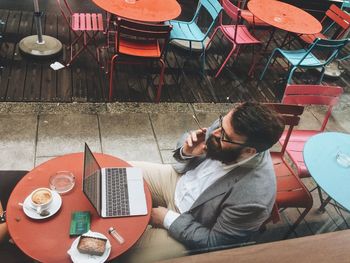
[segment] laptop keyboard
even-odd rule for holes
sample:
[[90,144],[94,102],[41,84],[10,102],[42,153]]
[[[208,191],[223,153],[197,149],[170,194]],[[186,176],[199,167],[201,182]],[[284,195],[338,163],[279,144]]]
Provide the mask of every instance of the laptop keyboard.
[[107,168],[106,171],[106,181],[107,197],[106,216],[125,216],[130,215],[129,203],[128,188],[127,181],[126,168]]

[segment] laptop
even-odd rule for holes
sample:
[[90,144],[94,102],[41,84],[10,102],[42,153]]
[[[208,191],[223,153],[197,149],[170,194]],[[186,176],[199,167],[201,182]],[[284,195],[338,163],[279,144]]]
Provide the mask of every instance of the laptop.
[[101,217],[119,217],[130,216],[147,215],[147,207],[142,174],[142,170],[134,167],[115,167],[101,168],[87,144],[85,142],[84,159],[83,184],[83,192]]

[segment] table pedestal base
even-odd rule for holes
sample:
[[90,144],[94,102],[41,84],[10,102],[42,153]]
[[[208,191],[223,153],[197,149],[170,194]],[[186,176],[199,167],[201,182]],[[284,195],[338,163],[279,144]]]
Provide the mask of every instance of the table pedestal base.
[[53,56],[61,52],[62,48],[62,43],[58,40],[57,39],[50,36],[43,35],[42,37],[43,39],[43,43],[38,43],[38,37],[37,35],[33,35],[23,38],[19,43],[19,47],[21,51],[25,54],[35,56],[42,57]]

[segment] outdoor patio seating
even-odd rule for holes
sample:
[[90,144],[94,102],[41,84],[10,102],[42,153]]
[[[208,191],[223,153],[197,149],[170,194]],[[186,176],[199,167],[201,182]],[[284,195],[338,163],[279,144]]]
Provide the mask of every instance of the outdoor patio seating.
[[294,127],[299,124],[300,116],[304,110],[303,106],[284,104],[270,104],[270,106],[283,116],[286,127],[286,135],[280,150],[271,151],[271,155],[276,175],[277,183],[277,190],[276,203],[280,211],[293,207],[300,208],[304,208],[304,210],[291,225],[288,231],[284,236],[285,239],[294,231],[312,207],[313,203],[312,197],[300,178],[294,173],[285,158],[286,149]]
[[114,54],[110,62],[110,68],[109,72],[110,76],[109,87],[109,100],[111,101],[113,97],[113,89],[115,88],[113,84],[114,64],[116,63],[139,64],[154,62],[160,62],[161,67],[158,86],[155,99],[155,102],[159,102],[161,95],[165,66],[164,59],[164,55],[169,39],[170,33],[172,26],[168,25],[144,23],[118,18],[117,23],[117,28],[115,36],[115,45]]
[[[67,66],[71,65],[76,58],[85,50],[99,63],[98,52],[98,46],[96,42],[96,38],[97,34],[104,31],[103,17],[101,13],[81,13],[73,12],[69,5],[68,0],[57,0],[57,3],[60,9],[62,15],[74,37],[70,43],[70,59],[66,64]],[[92,42],[95,48],[93,52],[90,48],[88,45]],[[79,41],[83,44],[75,50],[76,45],[79,45]]]
[[[215,79],[219,75],[232,55],[233,55],[234,59],[237,59],[241,46],[245,46],[252,45],[252,63],[250,72],[254,67],[255,62],[254,45],[262,43],[252,35],[251,35],[246,26],[241,24],[242,17],[241,16],[241,10],[236,6],[229,0],[222,0],[222,5],[225,11],[220,13],[219,24],[215,29],[214,33],[213,33],[207,46],[208,47],[210,42],[212,41],[219,29],[222,32],[224,37],[232,44],[232,48],[227,56],[224,60],[216,74]],[[228,15],[233,23],[234,24],[226,24],[223,19],[224,14]]]
[[319,80],[319,84],[322,80],[324,75],[325,66],[332,62],[337,56],[341,50],[349,41],[349,39],[335,40],[331,40],[321,39],[317,38],[309,47],[308,49],[290,50],[286,50],[278,48],[274,49],[260,76],[260,80],[263,79],[268,67],[273,60],[274,56],[281,55],[288,63],[288,74],[287,83],[290,84],[292,80],[293,74],[297,69],[315,69],[320,68],[321,72]]
[[[310,137],[325,131],[326,126],[331,115],[333,108],[338,102],[340,97],[343,92],[343,88],[336,86],[312,85],[287,85],[284,95],[281,103],[301,105],[322,105],[327,107],[327,110],[324,115],[323,120],[319,129],[312,129],[308,130],[302,129],[294,129],[289,139],[289,142],[287,146],[286,151],[291,160],[297,169],[297,173],[300,178],[311,177],[305,165],[303,155],[303,149],[306,142]],[[283,144],[286,138],[287,134],[285,131],[280,139],[280,143]]]
[[316,38],[325,39],[340,39],[344,37],[350,27],[350,15],[346,12],[342,10],[334,4],[332,4],[325,14],[321,21],[322,25],[324,25],[324,30],[320,33],[308,35],[304,34],[298,35],[299,39],[308,44],[311,44]]
[[[215,25],[219,16],[220,12],[222,11],[222,7],[217,0],[200,0],[196,11],[191,21],[170,20],[169,23],[173,28],[171,32],[170,38],[170,42],[176,40],[185,41],[189,46],[189,50],[191,54],[193,47],[195,43],[200,45],[202,65],[202,71],[204,71],[205,65],[206,48],[205,41],[209,35],[210,31]],[[204,27],[199,25],[198,21],[201,15],[203,15],[203,10],[205,10],[209,13],[211,22],[210,20],[209,25]]]

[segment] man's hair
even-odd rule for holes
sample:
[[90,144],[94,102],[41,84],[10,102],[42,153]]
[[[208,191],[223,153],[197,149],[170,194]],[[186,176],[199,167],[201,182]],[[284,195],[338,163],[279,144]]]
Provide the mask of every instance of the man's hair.
[[247,145],[254,148],[259,152],[265,151],[273,146],[278,140],[281,136],[283,132],[284,128],[284,122],[282,117],[276,112],[272,109],[265,105],[257,102],[246,102],[239,105],[234,111],[231,118],[231,124],[237,134],[247,137]]

